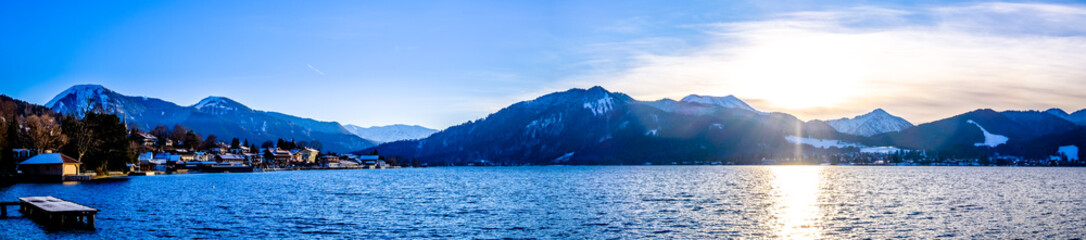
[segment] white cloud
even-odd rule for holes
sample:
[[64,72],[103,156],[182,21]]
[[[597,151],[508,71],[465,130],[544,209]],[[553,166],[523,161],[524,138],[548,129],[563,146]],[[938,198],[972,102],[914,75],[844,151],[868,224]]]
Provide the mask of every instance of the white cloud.
[[[661,53],[630,49],[624,54],[611,55],[621,60],[591,60],[586,62],[607,62],[611,68],[601,69],[591,74],[570,79],[562,84],[580,87],[597,84],[641,99],[678,98],[691,93],[714,95],[734,94],[760,109],[793,113],[802,118],[835,118],[854,115],[882,107],[916,122],[925,122],[980,108],[1011,109],[1041,109],[1059,106],[1073,111],[1086,106],[1086,40],[1086,7],[1073,5],[1002,3],[982,3],[962,6],[909,9],[892,9],[865,7],[836,11],[788,13],[757,21],[706,24],[700,27],[705,33],[707,44]],[[637,46],[646,40],[634,40],[628,45]]]
[[308,68],[312,70],[320,75],[326,75],[322,71],[316,68],[310,64],[306,64]]

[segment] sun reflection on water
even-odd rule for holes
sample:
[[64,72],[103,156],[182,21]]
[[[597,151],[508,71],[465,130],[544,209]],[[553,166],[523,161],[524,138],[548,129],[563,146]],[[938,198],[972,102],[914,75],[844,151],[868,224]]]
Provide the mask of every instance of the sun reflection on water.
[[774,176],[773,183],[775,197],[774,208],[772,212],[775,220],[774,225],[780,237],[786,239],[812,239],[821,238],[821,230],[818,199],[821,191],[819,186],[822,180],[822,166],[774,166],[769,168]]

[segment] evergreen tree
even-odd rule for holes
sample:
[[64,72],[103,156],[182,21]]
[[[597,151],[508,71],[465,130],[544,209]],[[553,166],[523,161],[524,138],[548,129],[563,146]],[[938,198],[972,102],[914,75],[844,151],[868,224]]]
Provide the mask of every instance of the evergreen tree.
[[185,135],[183,142],[184,142],[183,146],[184,147],[182,148],[195,150],[199,148],[202,144],[201,136],[193,131],[189,130]]
[[135,163],[135,155],[131,152],[130,141],[128,141],[127,130],[124,125],[116,115],[94,113],[93,112],[86,114],[83,120],[94,134],[92,135],[100,141],[98,147],[88,151],[84,164],[86,168],[93,169],[97,172],[104,174],[110,170],[126,170],[125,164]]
[[0,175],[6,176],[15,175],[17,163],[15,162],[13,149],[19,147],[19,141],[17,124],[14,120],[14,115],[12,115],[4,118],[6,119],[3,134],[2,139],[3,137],[2,145],[0,145],[0,164]]

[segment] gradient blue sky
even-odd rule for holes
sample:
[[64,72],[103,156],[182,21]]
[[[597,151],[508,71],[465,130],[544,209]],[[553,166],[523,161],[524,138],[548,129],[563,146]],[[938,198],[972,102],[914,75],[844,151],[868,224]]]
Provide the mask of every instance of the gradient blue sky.
[[[927,1],[492,1],[6,1],[0,4],[0,93],[41,105],[74,84],[101,84],[122,94],[154,97],[188,106],[209,95],[229,97],[253,108],[357,125],[417,124],[437,129],[482,117],[512,103],[568,88],[598,85],[642,99],[679,98],[686,94],[723,95],[734,94],[762,110],[790,112],[805,119],[853,116],[881,107],[915,122],[929,121],[981,107],[1004,109],[1041,109],[1054,106],[1076,111],[1086,106],[1086,89],[1064,85],[1086,82],[1085,32],[1086,8],[1076,2],[1008,3]],[[1015,94],[1024,86],[1033,89]]]

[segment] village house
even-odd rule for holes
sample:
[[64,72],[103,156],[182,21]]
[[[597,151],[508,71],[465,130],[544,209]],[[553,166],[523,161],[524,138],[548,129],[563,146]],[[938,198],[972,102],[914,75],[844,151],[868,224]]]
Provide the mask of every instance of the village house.
[[244,155],[236,154],[215,154],[215,162],[223,164],[240,165],[244,165],[248,163]]
[[245,146],[240,146],[237,148],[232,148],[230,149],[230,153],[237,154],[243,154],[250,153],[250,148]]
[[358,157],[360,164],[364,166],[372,169],[377,168],[387,168],[388,164],[377,155],[362,155]]
[[158,139],[158,138],[148,133],[142,132],[138,132],[137,131],[136,136],[133,136],[134,138],[137,142],[138,143],[143,146],[149,146],[147,147],[153,146],[157,143]]
[[220,142],[217,142],[213,148],[209,149],[209,153],[218,154],[227,153],[230,149],[230,147],[224,143]]
[[270,149],[265,152],[266,156],[264,158],[266,162],[273,165],[282,166],[286,166],[291,161],[293,156],[290,152],[278,149]]
[[59,153],[47,153],[35,156],[20,163],[17,166],[24,176],[31,180],[62,181],[64,176],[74,175],[78,175],[82,163],[66,155]]
[[251,153],[243,153],[245,154],[240,154],[245,157],[248,163],[252,166],[259,166],[263,165],[264,161],[262,156],[261,154]]
[[290,151],[294,162],[305,163],[317,163],[317,157],[320,151],[310,148],[304,148],[300,149],[297,149]]
[[331,155],[326,155],[318,158],[319,163],[321,166],[328,167],[339,167],[341,161],[339,156]]
[[14,159],[17,161],[29,159],[29,158],[35,156],[34,151],[33,151],[29,149],[22,148],[18,148],[20,149],[13,149],[13,151]]
[[155,155],[151,152],[144,152],[138,156],[138,170],[141,171],[150,171],[154,168],[154,164],[153,160]]
[[358,160],[354,160],[341,156],[340,159],[339,163],[339,167],[344,167],[349,168],[358,167],[360,164],[356,161]]

